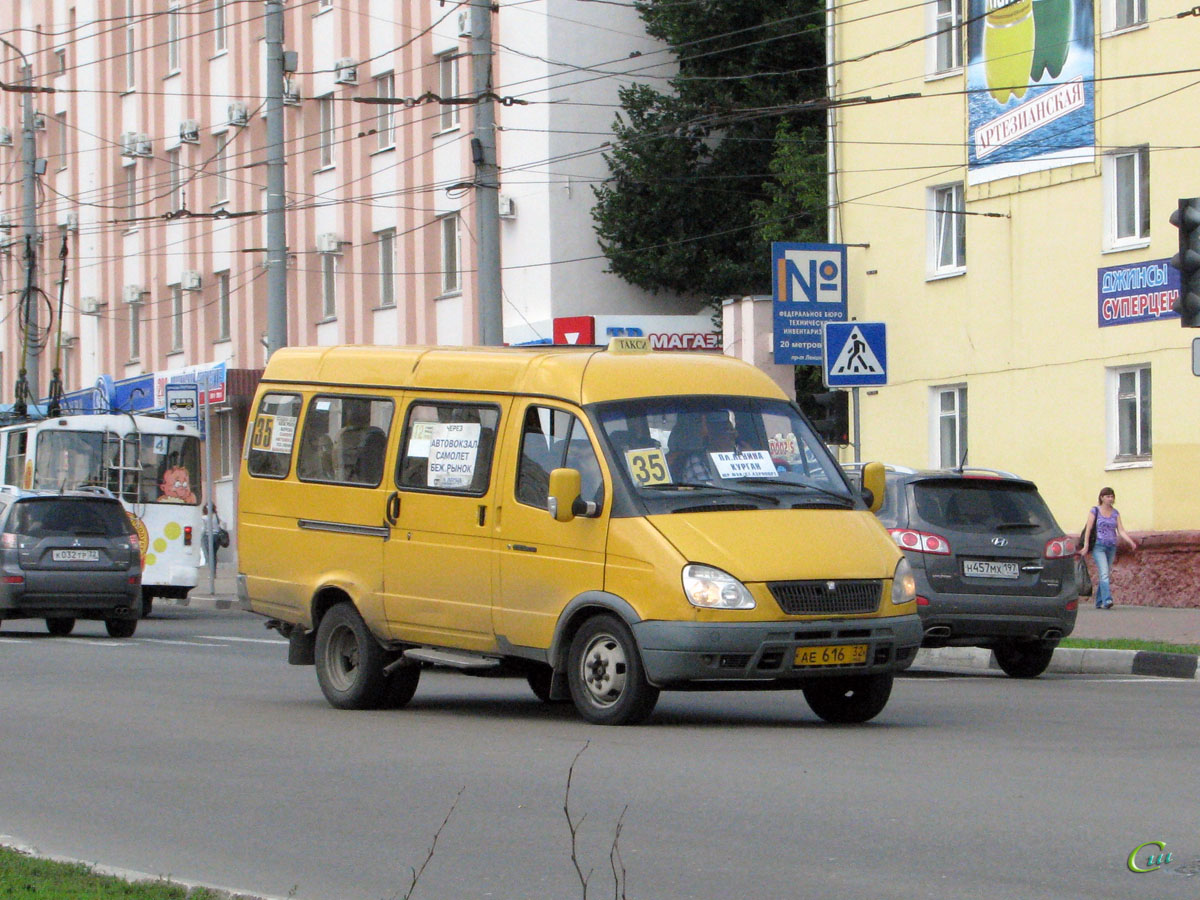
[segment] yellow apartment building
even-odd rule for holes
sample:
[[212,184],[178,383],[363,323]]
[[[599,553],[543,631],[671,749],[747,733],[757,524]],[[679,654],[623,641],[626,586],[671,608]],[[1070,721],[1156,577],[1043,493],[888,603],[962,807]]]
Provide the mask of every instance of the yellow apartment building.
[[[1170,308],[1180,277],[1166,262],[1177,251],[1178,231],[1167,221],[1179,198],[1200,196],[1200,68],[1191,67],[1200,19],[1159,0],[935,0],[922,5],[870,0],[831,5],[831,241],[848,244],[849,315],[860,320],[887,322],[888,384],[861,390],[861,457],[919,467],[966,464],[1010,470],[1035,481],[1064,529],[1078,531],[1102,486],[1111,485],[1129,531],[1154,533],[1145,546],[1182,549],[1194,563],[1200,521],[1200,378],[1192,373],[1192,342],[1200,330],[1183,328]],[[1200,594],[1194,574],[1183,593]]]

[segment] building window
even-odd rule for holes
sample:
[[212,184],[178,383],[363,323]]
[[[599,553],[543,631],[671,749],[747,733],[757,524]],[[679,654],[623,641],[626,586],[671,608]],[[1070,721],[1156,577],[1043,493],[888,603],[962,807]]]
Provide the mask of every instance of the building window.
[[178,147],[167,151],[167,158],[169,185],[168,199],[169,211],[177,211],[183,209],[182,182],[182,173],[180,161],[180,151]]
[[930,207],[929,270],[932,276],[959,274],[965,271],[965,239],[964,216],[965,211],[963,188],[960,183],[930,188],[928,194]]
[[1106,248],[1111,249],[1129,245],[1144,245],[1150,238],[1149,168],[1149,153],[1148,146],[1111,153],[1104,158],[1104,168],[1106,192],[1105,217],[1108,226]]
[[1151,370],[1148,365],[1110,370],[1110,417],[1114,427],[1110,429],[1113,462],[1149,460],[1152,449],[1151,409]]
[[59,171],[63,170],[67,168],[70,154],[69,141],[69,131],[67,121],[67,113],[64,112],[55,114],[54,119],[57,133],[57,137],[59,160]]
[[1122,29],[1145,23],[1147,18],[1146,0],[1115,0],[1115,13],[1114,22],[1116,30]]
[[377,233],[379,253],[379,307],[389,307],[395,305],[395,229],[386,229]]
[[320,253],[322,281],[322,315],[324,319],[331,319],[335,317],[337,312],[336,301],[336,291],[337,257],[331,253]]
[[229,137],[225,134],[219,134],[216,139],[217,145],[214,157],[215,191],[215,203],[225,203],[229,199],[228,154]]
[[128,90],[133,90],[135,86],[135,60],[137,51],[134,14],[134,0],[126,0],[125,33],[125,66],[126,86]]
[[181,285],[177,284],[171,287],[172,293],[171,304],[172,314],[172,352],[182,351],[183,347],[183,290]]
[[[459,92],[458,71],[458,57],[453,54],[438,56],[439,78],[439,95],[443,98],[457,97]],[[444,131],[457,128],[459,124],[459,112],[457,104],[444,104],[440,108],[440,129]]]
[[230,304],[230,274],[227,270],[217,274],[218,288],[218,340],[228,340],[230,336],[230,319],[231,315]]
[[214,50],[219,53],[227,49],[226,18],[226,0],[212,0],[212,27],[214,39]]
[[232,410],[222,410],[216,412],[212,417],[212,424],[217,437],[216,446],[216,470],[215,474],[218,479],[228,478],[232,476],[234,455],[237,444],[234,438],[235,422]]
[[966,463],[967,437],[967,389],[965,385],[934,387],[933,393],[934,465],[941,468],[952,468]]
[[334,165],[335,118],[334,113],[334,101],[331,95],[318,98],[319,115],[320,167],[329,167]]
[[57,74],[63,74],[67,72],[66,49],[64,48],[58,48],[54,50],[55,62],[55,67]]
[[176,2],[169,5],[167,13],[167,31],[168,67],[169,73],[178,71],[180,67],[181,19],[179,4]]
[[[137,169],[136,165],[129,165],[125,167],[125,186],[126,204],[131,220],[136,214],[138,198],[137,191]],[[134,222],[129,222],[130,227],[134,226]]]
[[333,0],[319,0],[318,5],[318,9],[327,9],[332,8],[333,4]]
[[[394,147],[395,109],[390,103],[382,103],[379,107],[379,111],[376,125],[377,131],[378,149]],[[394,98],[395,84],[395,78],[394,73],[387,73],[376,78],[376,97],[381,100]]]
[[928,69],[931,74],[939,74],[960,69],[962,65],[962,9],[961,0],[931,0],[927,7],[928,23],[931,35],[928,47]]
[[128,303],[129,339],[129,361],[134,361],[140,359],[140,313],[141,305],[140,300]]
[[441,252],[442,294],[458,293],[461,289],[459,262],[460,257],[459,248],[459,218],[457,214],[452,214],[440,218],[441,236]]

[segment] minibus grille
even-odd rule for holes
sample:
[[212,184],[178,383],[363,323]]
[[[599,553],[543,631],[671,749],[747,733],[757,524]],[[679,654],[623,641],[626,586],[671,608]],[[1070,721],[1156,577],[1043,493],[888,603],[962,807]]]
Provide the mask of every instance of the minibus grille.
[[784,612],[791,615],[844,614],[863,614],[875,612],[879,607],[882,595],[883,582],[876,580],[843,580],[839,581],[801,581],[769,582],[768,587],[776,601]]

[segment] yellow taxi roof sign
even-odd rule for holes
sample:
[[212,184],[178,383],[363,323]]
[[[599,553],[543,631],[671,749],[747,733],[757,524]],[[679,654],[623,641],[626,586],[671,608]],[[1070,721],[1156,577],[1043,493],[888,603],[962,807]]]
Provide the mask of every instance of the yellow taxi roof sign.
[[614,336],[610,340],[606,350],[611,353],[623,353],[630,354],[651,352],[652,348],[649,339],[643,336]]

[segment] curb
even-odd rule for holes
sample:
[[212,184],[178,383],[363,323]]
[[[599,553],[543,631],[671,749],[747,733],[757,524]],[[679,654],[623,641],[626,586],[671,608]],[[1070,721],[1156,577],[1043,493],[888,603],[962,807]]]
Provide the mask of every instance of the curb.
[[[1192,655],[1147,651],[1108,649],[1068,648],[1055,648],[1048,672],[1073,674],[1139,675],[1183,679],[1200,680],[1200,658]],[[918,650],[914,666],[964,668],[1000,671],[991,650],[977,647],[948,647]]]

